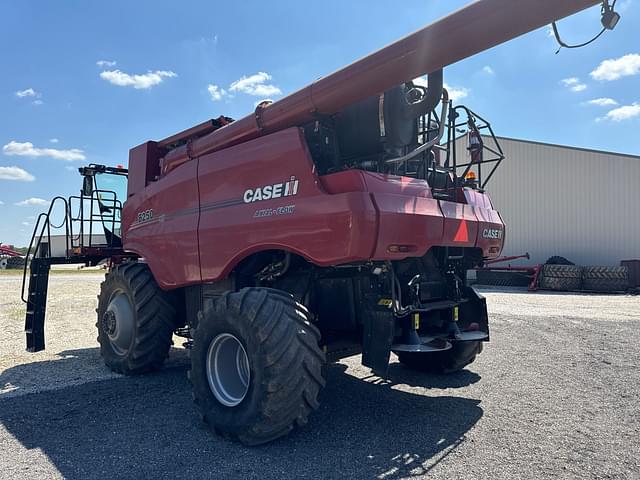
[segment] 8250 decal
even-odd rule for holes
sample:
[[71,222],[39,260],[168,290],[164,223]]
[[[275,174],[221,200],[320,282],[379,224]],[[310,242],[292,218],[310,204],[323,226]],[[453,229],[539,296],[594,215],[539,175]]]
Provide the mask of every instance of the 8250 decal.
[[138,213],[137,217],[137,221],[140,223],[149,221],[149,220],[153,219],[153,209],[149,209]]

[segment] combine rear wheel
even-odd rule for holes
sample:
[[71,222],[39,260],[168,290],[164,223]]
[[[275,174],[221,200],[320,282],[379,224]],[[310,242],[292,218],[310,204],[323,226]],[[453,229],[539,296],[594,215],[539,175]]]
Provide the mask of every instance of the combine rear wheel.
[[204,421],[219,434],[247,445],[259,445],[285,435],[295,427],[306,424],[309,414],[319,406],[317,397],[324,383],[321,371],[325,356],[317,345],[321,334],[308,320],[309,314],[306,308],[295,301],[293,297],[281,291],[263,288],[246,288],[236,293],[228,293],[216,301],[207,300],[197,326],[192,332],[191,367],[189,377],[193,387],[193,397]]
[[471,342],[460,342],[454,343],[451,349],[438,352],[397,352],[399,361],[408,368],[428,373],[441,374],[445,374],[457,372],[473,362],[478,354],[482,351],[482,342],[469,341]]
[[97,311],[98,340],[104,361],[113,371],[127,375],[143,374],[160,368],[167,356],[171,345],[173,332],[176,326],[176,311],[171,298],[171,294],[160,289],[146,265],[137,263],[130,263],[117,266],[108,274],[101,286]]

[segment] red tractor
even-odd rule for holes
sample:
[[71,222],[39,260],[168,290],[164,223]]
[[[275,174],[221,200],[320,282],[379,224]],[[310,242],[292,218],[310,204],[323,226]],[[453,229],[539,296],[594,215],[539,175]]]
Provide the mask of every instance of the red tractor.
[[[174,333],[186,337],[191,356],[190,380],[196,405],[205,421],[220,434],[250,445],[268,442],[305,423],[318,404],[325,362],[361,353],[363,364],[384,376],[392,351],[405,366],[425,372],[452,373],[473,362],[490,336],[485,299],[466,284],[466,271],[500,255],[504,241],[504,225],[483,187],[503,157],[499,145],[477,144],[494,136],[488,123],[463,105],[453,107],[443,86],[442,67],[595,4],[596,0],[481,0],[275,103],[261,103],[251,115],[237,121],[222,116],[160,141],[150,141],[131,149],[128,169],[92,165],[80,169],[85,184],[79,197],[55,198],[48,213],[40,215],[34,234],[26,324],[28,350],[44,349],[44,315],[48,272],[50,264],[110,261],[110,268],[101,287],[97,311],[98,338],[103,359],[112,370],[129,376],[159,369],[168,354]],[[65,210],[65,245],[55,247],[48,217],[57,204]],[[467,163],[457,161],[454,141],[462,128],[474,140]],[[411,81],[428,72],[428,87]]]

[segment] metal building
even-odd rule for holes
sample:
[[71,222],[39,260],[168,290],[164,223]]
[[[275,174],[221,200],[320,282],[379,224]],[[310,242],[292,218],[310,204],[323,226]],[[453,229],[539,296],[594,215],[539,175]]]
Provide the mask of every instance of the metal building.
[[532,263],[542,263],[552,255],[561,255],[580,265],[618,265],[621,260],[640,259],[640,157],[636,156],[507,138],[497,137],[506,157],[488,183],[487,190],[506,224],[506,242],[503,255],[514,255],[530,252]]

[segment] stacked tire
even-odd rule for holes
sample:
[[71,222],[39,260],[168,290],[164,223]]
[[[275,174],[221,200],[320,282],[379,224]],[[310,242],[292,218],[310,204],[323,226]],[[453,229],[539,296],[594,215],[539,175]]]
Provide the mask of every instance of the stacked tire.
[[626,291],[629,287],[629,279],[628,268],[624,266],[615,267],[597,266],[583,267],[582,272],[582,289],[587,291],[602,292],[621,292]]
[[24,257],[20,257],[16,256],[18,257],[9,257],[7,260],[6,268],[9,269],[20,269],[24,268],[25,263],[26,259]]
[[539,284],[539,288],[547,290],[565,291],[580,290],[582,286],[582,267],[573,265],[544,264],[542,268],[542,273]]

